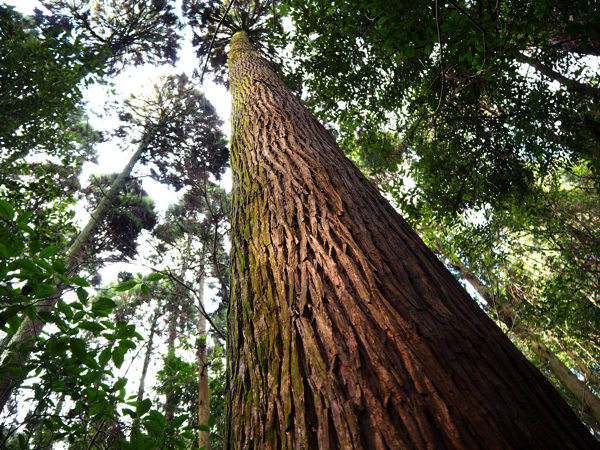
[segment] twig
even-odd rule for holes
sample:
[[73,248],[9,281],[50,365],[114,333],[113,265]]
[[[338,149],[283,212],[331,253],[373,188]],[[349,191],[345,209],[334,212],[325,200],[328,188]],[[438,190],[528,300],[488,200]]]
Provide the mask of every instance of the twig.
[[205,63],[201,75],[200,80],[200,84],[202,84],[203,79],[208,63],[210,57],[210,53],[212,49],[218,33],[220,27],[227,15],[233,3],[233,0],[230,0],[226,10],[224,14],[217,25],[214,33],[207,53]]

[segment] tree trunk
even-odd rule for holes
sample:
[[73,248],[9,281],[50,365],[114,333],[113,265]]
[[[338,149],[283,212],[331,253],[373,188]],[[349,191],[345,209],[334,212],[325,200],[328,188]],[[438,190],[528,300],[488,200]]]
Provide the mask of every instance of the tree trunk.
[[[72,276],[76,269],[87,242],[93,234],[99,223],[101,223],[112,205],[122,190],[135,165],[149,145],[161,125],[159,125],[150,132],[145,137],[123,170],[112,184],[106,196],[101,200],[88,221],[68,250],[63,262],[68,271],[67,275]],[[17,331],[11,340],[10,346],[15,343],[19,346],[24,344],[33,345],[27,341],[39,335],[45,323],[37,318],[33,323],[29,318],[25,318]],[[0,380],[0,412],[11,395],[14,388],[19,386],[22,380],[16,379],[9,373],[5,373],[5,378]],[[63,286],[59,283],[56,288],[57,295],[38,304],[37,312],[50,312],[62,294]],[[17,350],[18,360],[9,362],[12,368],[21,369],[28,358],[22,358]],[[2,354],[0,361],[3,365],[10,353],[10,349]]]
[[234,176],[232,231],[232,277],[228,335],[229,368],[226,442],[229,449],[513,449],[569,449],[600,448],[595,440],[545,377],[520,353],[392,207],[343,154],[332,137],[289,90],[252,47],[243,31],[232,37],[229,60],[232,107],[232,169]]
[[525,323],[516,319],[515,308],[519,302],[515,299],[508,305],[498,305],[490,289],[471,271],[464,266],[460,261],[456,261],[452,265],[482,297],[487,304],[497,309],[499,319],[508,327],[510,331],[520,338],[539,359],[545,363],[562,385],[581,406],[585,412],[592,416],[600,426],[600,400],[552,351]]
[[137,401],[140,402],[143,400],[145,391],[145,382],[153,349],[153,341],[156,330],[159,314],[159,307],[157,307],[154,312],[151,324],[150,330],[142,371],[138,390],[138,394]]
[[[209,388],[207,344],[206,342],[207,336],[206,321],[202,313],[204,310],[204,290],[205,276],[203,271],[199,281],[198,303],[199,301],[198,332],[199,343],[198,350],[199,374],[198,424],[203,425],[207,425],[210,417]],[[205,431],[199,431],[199,448],[205,447],[208,450],[210,446],[210,433]]]
[[547,77],[558,82],[573,91],[590,97],[595,98],[600,96],[600,89],[577,81],[564,76],[544,64],[539,60],[535,58],[527,56],[520,52],[516,52],[517,59],[521,62],[526,63]]
[[600,392],[600,381],[591,371],[581,359],[570,349],[567,346],[563,341],[556,337],[553,337],[554,339],[562,349],[577,366],[593,386],[594,389],[598,392]]
[[[177,337],[177,309],[170,311],[170,314],[168,328],[167,355],[168,360],[175,357],[175,341]],[[174,413],[176,406],[173,391],[169,390],[165,394],[166,396],[164,408],[164,417],[168,425],[174,417]],[[171,369],[167,369],[170,375]]]

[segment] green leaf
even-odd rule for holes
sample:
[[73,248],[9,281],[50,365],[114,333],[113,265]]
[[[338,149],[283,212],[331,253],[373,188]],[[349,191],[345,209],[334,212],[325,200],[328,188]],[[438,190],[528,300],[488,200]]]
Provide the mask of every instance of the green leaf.
[[[65,274],[67,270],[62,260],[58,259],[57,259],[52,262],[52,266],[60,275]],[[69,280],[62,280],[67,284],[69,284]]]
[[128,415],[133,418],[136,418],[136,412],[128,408],[124,408],[122,411],[124,415],[125,414]]
[[42,250],[39,254],[40,259],[41,258],[48,258],[54,255],[58,252],[59,248],[59,246],[55,245],[50,245]]
[[68,318],[70,318],[73,316],[73,312],[69,305],[68,305],[61,299],[59,299],[57,303],[57,309],[62,313]]
[[99,357],[98,362],[101,367],[105,366],[109,361],[111,357],[111,350],[112,349],[108,348],[102,351]]
[[20,326],[22,322],[22,320],[19,314],[16,314],[12,316],[7,320],[7,323],[9,327],[10,334],[14,334],[18,329]]
[[145,399],[140,402],[139,403],[136,409],[136,413],[137,417],[140,417],[147,413],[151,408],[152,404],[151,400],[147,399]]
[[33,322],[36,320],[36,310],[30,306],[26,306],[28,307],[24,308],[24,311],[27,317]]
[[119,342],[119,346],[128,349],[134,349],[137,347],[135,343],[132,341],[125,339],[124,339]]
[[123,282],[116,287],[113,289],[117,292],[122,292],[127,291],[135,287],[138,283],[134,280],[131,280]]
[[55,292],[54,286],[44,283],[39,283],[36,287],[34,291],[35,293],[35,298],[39,299],[40,298],[47,298],[56,295],[56,290]]
[[19,241],[16,241],[6,245],[6,257],[11,258],[17,257],[23,253],[25,246],[23,242]]
[[146,420],[144,423],[144,427],[147,429],[150,434],[156,437],[158,437],[164,434],[164,425],[162,428],[161,426],[157,421],[153,420]]
[[109,298],[105,297],[100,297],[97,301],[92,304],[92,313],[98,316],[108,316],[117,305],[114,301]]
[[87,354],[86,345],[85,341],[81,339],[77,338],[70,340],[70,348],[74,356],[81,360],[84,360]]
[[40,275],[41,273],[40,269],[32,262],[28,260],[24,259],[19,259],[15,261],[14,262],[15,265],[20,268],[22,273],[27,274],[27,273],[33,275]]
[[89,296],[89,294],[84,288],[80,287],[79,287],[76,292],[79,300],[82,304],[87,306],[87,300]]
[[74,276],[69,279],[69,280],[71,284],[77,285],[83,287],[89,287],[91,286],[86,280],[79,276]]
[[25,224],[19,224],[18,227],[19,230],[23,231],[33,237],[37,236],[37,235],[33,229],[27,225]]
[[109,403],[107,401],[103,400],[95,400],[91,405],[89,412],[89,415],[93,416],[103,411],[109,407]]
[[584,28],[582,24],[578,23],[569,23],[565,28],[565,32],[567,35],[571,35],[575,34],[580,31]]
[[121,367],[124,361],[124,357],[127,350],[121,347],[116,347],[112,352],[112,359],[116,367],[119,368]]
[[201,432],[202,431],[210,432],[210,430],[209,426],[205,425],[199,425],[198,428]]
[[[22,224],[28,222],[31,217],[32,217],[33,213],[32,211],[26,211],[19,215],[16,221],[18,224]],[[35,253],[38,251],[34,252]]]
[[[177,429],[187,420],[188,416],[188,415],[183,414],[185,415],[178,416],[172,419],[172,420],[169,425],[172,429]],[[210,429],[205,425],[201,425],[199,428],[203,426],[207,429],[202,431],[210,431]]]
[[11,204],[5,200],[1,199],[0,200],[0,216],[1,216],[8,220],[12,220],[14,216],[15,213],[13,208]]
[[107,329],[115,330],[116,328],[114,324],[108,320],[102,320],[99,322],[106,326]]
[[141,287],[141,291],[142,291],[144,295],[148,296],[150,292],[148,286],[146,284],[142,284]]
[[29,249],[31,255],[32,254],[38,253],[41,247],[41,242],[38,240],[33,240],[35,241],[30,241],[29,245]]
[[160,280],[164,278],[164,275],[160,273],[156,273],[156,272],[151,274],[147,277],[147,281],[151,282],[155,282]]
[[113,390],[116,391],[120,390],[120,389],[124,388],[127,383],[127,378],[120,378],[113,386]]
[[156,410],[152,410],[149,414],[149,418],[154,421],[157,421],[164,430],[165,424],[166,426],[166,421],[163,414]]
[[78,324],[79,328],[92,332],[96,337],[100,334],[99,333],[105,330],[104,326],[98,323],[89,321],[83,321]]
[[215,417],[211,415],[209,418],[208,425],[211,429],[212,428],[214,427],[216,423],[216,419]]

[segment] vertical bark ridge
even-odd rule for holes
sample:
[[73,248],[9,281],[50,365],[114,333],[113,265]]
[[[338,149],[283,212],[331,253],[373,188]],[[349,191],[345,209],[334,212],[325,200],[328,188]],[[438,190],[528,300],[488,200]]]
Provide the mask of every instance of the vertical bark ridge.
[[228,334],[229,363],[228,424],[226,439],[230,449],[424,449],[469,448],[504,449],[599,448],[595,440],[545,378],[535,369],[483,312],[408,225],[343,154],[331,136],[287,88],[252,47],[243,31],[232,38],[229,62],[232,103],[232,167],[234,178],[232,233],[232,282]]

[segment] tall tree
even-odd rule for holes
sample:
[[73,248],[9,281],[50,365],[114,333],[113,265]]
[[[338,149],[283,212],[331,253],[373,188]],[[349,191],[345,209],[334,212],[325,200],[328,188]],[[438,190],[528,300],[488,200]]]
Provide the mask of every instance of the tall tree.
[[531,365],[483,312],[390,205],[341,152],[333,138],[286,87],[241,31],[232,36],[229,55],[229,82],[232,92],[232,168],[234,176],[232,235],[232,284],[228,331],[229,379],[227,444],[232,448],[519,448],[597,448],[597,443],[546,379]]
[[[232,92],[232,166],[234,177],[232,236],[232,286],[228,332],[229,370],[228,430],[225,438],[231,448],[295,447],[308,448],[346,448],[505,447],[574,448],[583,445],[595,448],[597,444],[545,378],[526,360],[457,283],[395,211],[344,156],[331,136],[286,88],[270,66],[251,45],[244,31],[232,35],[229,57],[229,82]],[[565,421],[559,428],[569,434],[548,438],[547,420]],[[495,386],[503,385],[512,393],[499,398]]]
[[[570,351],[593,345],[599,321],[595,301],[599,292],[597,272],[598,248],[596,235],[598,188],[597,166],[598,74],[590,57],[597,53],[597,31],[600,18],[597,2],[547,2],[543,5],[526,1],[499,3],[452,1],[424,1],[417,6],[405,1],[344,2],[331,6],[323,2],[300,2],[292,0],[285,2],[294,21],[295,66],[309,92],[308,103],[318,116],[336,124],[342,147],[392,198],[415,230],[426,230],[452,244],[452,250],[493,290],[501,305],[521,289],[517,317],[543,333],[569,335]],[[598,370],[597,357],[588,358],[588,370]],[[491,318],[497,318],[495,308],[488,308]]]
[[177,52],[180,47],[179,41],[181,37],[178,33],[182,25],[178,19],[171,0],[154,0],[148,1],[126,0],[102,0],[95,2],[87,0],[45,0],[41,2],[43,10],[35,9],[35,21],[45,29],[59,29],[76,32],[85,38],[85,44],[89,52],[97,55],[107,63],[109,74],[116,74],[129,64],[137,66],[147,63],[156,64],[174,63],[177,59]]

